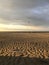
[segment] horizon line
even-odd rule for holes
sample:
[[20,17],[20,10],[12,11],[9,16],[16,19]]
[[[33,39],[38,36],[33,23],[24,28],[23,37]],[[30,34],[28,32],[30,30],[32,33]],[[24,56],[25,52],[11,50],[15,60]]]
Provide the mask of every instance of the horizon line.
[[3,32],[7,33],[5,32],[9,33],[7,32],[12,33],[49,33],[49,31],[0,31],[0,33],[2,32],[5,33]]

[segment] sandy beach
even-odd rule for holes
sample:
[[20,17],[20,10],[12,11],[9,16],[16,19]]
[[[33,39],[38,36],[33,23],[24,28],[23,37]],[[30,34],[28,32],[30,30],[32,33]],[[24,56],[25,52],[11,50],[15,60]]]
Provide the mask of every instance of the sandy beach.
[[49,33],[16,33],[12,32],[14,33],[10,32],[0,32],[0,65],[49,65]]

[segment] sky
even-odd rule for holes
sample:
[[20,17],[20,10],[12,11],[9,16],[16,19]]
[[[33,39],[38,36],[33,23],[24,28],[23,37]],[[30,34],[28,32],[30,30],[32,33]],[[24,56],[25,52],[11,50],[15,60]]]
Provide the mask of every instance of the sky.
[[49,0],[0,0],[0,31],[49,31]]

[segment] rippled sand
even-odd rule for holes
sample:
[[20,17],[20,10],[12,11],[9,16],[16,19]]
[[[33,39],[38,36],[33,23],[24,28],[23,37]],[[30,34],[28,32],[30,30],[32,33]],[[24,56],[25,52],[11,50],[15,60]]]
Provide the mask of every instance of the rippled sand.
[[0,33],[0,65],[49,65],[49,33],[4,33],[6,32],[2,33],[4,32]]

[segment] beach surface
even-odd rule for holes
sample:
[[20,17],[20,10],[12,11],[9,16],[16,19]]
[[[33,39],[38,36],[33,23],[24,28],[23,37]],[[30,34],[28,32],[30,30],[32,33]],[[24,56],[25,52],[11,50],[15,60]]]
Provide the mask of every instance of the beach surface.
[[28,33],[30,32],[26,33],[21,33],[23,32],[20,33],[16,32],[18,33],[14,32],[0,32],[0,65],[49,65],[49,33]]

